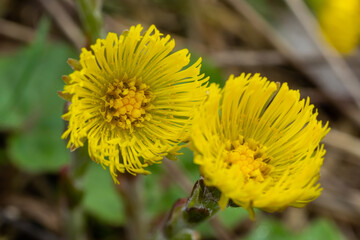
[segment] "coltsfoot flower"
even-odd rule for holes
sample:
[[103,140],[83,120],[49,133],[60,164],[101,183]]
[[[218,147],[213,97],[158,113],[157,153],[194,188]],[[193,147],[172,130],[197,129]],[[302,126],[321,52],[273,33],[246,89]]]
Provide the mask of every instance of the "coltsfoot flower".
[[319,8],[318,16],[321,27],[324,34],[327,39],[340,53],[347,54],[352,52],[358,44],[360,40],[360,0],[328,0],[323,2],[323,6]]
[[170,152],[178,151],[178,144],[187,137],[195,110],[203,101],[206,96],[207,86],[207,79],[200,72],[201,59],[189,67],[190,55],[186,49],[171,53],[175,44],[168,34],[165,38],[153,25],[143,34],[141,25],[136,25],[118,37],[116,33],[109,33],[105,39],[98,39],[96,44],[92,45],[90,50],[82,49],[79,63],[75,60],[69,60],[75,72],[63,77],[66,84],[63,91],[58,94],[71,102],[68,111],[62,117],[69,122],[68,129],[63,133],[62,138],[69,138],[68,146],[73,150],[84,145],[84,141],[88,140],[88,151],[91,158],[109,169],[116,183],[117,172],[127,171],[132,174],[148,174],[146,167],[151,164],[160,162],[162,158]]
[[317,121],[317,112],[314,113],[314,106],[309,104],[309,98],[300,100],[299,91],[290,90],[285,82],[281,87],[257,74],[253,76],[243,74],[238,77],[231,76],[222,91],[215,85],[211,85],[209,91],[209,97],[195,118],[192,133],[192,146],[195,151],[194,162],[200,166],[200,170],[206,185],[217,187],[221,193],[219,204],[221,208],[225,208],[230,200],[249,211],[251,217],[254,217],[253,207],[258,208],[269,212],[280,211],[289,206],[302,207],[319,196],[321,191],[318,181],[320,168],[322,164],[325,151],[320,142],[329,130],[327,124],[323,127],[321,121]]

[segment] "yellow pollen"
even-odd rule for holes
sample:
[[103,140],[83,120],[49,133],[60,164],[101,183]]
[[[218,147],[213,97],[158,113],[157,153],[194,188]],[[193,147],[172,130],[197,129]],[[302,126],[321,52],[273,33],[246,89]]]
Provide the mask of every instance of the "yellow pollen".
[[250,140],[249,142],[244,141],[242,137],[241,139],[231,142],[229,141],[226,146],[226,154],[225,163],[227,164],[227,168],[235,171],[239,171],[244,175],[245,181],[252,179],[256,181],[262,182],[267,175],[271,172],[272,167],[268,163],[271,158],[266,158],[262,152],[260,147],[255,143]]
[[150,103],[153,98],[153,94],[149,91],[149,87],[145,83],[137,82],[135,78],[130,79],[126,79],[120,80],[116,79],[111,83],[109,84],[107,89],[102,99],[104,102],[104,106],[102,112],[105,120],[110,123],[115,127],[119,127],[123,129],[128,129],[131,131],[133,130],[134,126],[139,127],[144,120],[150,120],[151,116],[146,110],[152,108]]

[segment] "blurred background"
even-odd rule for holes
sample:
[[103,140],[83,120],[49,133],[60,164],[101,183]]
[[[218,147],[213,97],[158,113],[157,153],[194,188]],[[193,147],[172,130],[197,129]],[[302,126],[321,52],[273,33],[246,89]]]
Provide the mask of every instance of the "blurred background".
[[[324,122],[329,121],[332,129],[324,141],[327,152],[321,173],[322,195],[303,209],[290,208],[281,213],[271,214],[258,211],[255,222],[250,221],[247,212],[238,208],[228,208],[212,220],[197,227],[203,239],[300,239],[360,239],[360,54],[357,48],[360,37],[360,0],[310,0],[306,1],[296,0],[120,0],[89,1],[59,0],[0,0],[0,239],[42,239],[46,240],[75,239],[125,239],[128,225],[127,216],[127,203],[122,196],[126,186],[115,186],[108,171],[88,159],[86,151],[78,150],[71,154],[60,137],[65,128],[65,123],[61,118],[65,102],[56,95],[64,86],[60,76],[71,73],[71,69],[67,64],[67,58],[78,58],[80,49],[92,42],[91,33],[78,10],[78,6],[85,2],[94,8],[95,15],[103,21],[104,33],[111,31],[119,34],[130,26],[141,23],[145,29],[153,23],[165,34],[170,34],[176,40],[176,49],[189,48],[194,62],[200,55],[203,59],[202,71],[210,77],[210,81],[223,85],[230,74],[259,73],[273,81],[288,82],[291,88],[299,89],[303,98],[310,97],[312,103],[318,108],[319,118]],[[152,176],[141,177],[142,184],[138,184],[143,220],[149,230],[157,227],[177,199],[188,196],[195,181],[199,178],[198,167],[192,163],[192,152],[185,148],[178,162],[167,161],[151,167]],[[72,171],[71,164],[87,166],[77,171]]]

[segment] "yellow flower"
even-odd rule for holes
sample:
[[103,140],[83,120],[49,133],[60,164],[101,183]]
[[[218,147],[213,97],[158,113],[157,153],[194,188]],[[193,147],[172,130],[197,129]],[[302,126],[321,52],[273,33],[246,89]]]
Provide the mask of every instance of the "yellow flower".
[[258,73],[253,76],[243,74],[237,78],[231,76],[222,91],[215,85],[211,85],[209,89],[209,97],[194,119],[194,124],[192,130],[192,146],[195,152],[194,162],[200,165],[200,170],[206,185],[217,187],[221,192],[219,204],[222,209],[226,207],[230,199],[238,205],[248,210],[252,219],[254,216],[253,207],[259,208],[269,212],[280,211],[289,206],[302,207],[319,196],[321,189],[318,183],[320,169],[325,151],[320,142],[329,130],[327,126],[322,127],[322,123],[316,120],[317,112],[313,113],[314,106],[309,104],[309,99],[300,100],[299,91],[290,90],[285,82],[282,86],[261,77]]
[[360,38],[360,0],[328,0],[324,1],[324,5],[319,9],[318,16],[321,27],[324,34],[326,38],[340,53],[347,54],[351,52],[355,48],[359,42]]
[[159,163],[164,156],[179,149],[178,144],[185,139],[191,126],[194,111],[203,101],[206,96],[206,86],[207,78],[200,74],[201,59],[189,67],[190,55],[186,49],[171,53],[175,44],[168,34],[165,38],[153,25],[143,34],[141,25],[137,25],[118,37],[116,33],[109,33],[105,39],[98,39],[96,44],[92,45],[90,50],[82,49],[79,62],[70,60],[75,72],[63,78],[66,83],[64,91],[59,93],[71,102],[68,112],[62,117],[69,122],[68,129],[63,133],[62,138],[69,138],[68,146],[73,150],[84,145],[84,141],[88,140],[88,151],[91,158],[109,169],[116,183],[117,172],[127,171],[132,174],[149,174],[144,168],[153,163]]

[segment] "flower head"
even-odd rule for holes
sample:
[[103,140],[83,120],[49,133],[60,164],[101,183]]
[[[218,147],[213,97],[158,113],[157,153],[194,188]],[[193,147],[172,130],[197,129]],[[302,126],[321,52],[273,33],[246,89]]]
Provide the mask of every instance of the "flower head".
[[115,182],[117,173],[126,171],[135,174],[141,173],[145,174],[150,173],[144,168],[151,164],[159,162],[165,155],[178,149],[178,144],[185,139],[188,134],[194,112],[206,96],[206,78],[200,74],[200,60],[188,67],[190,55],[186,49],[171,53],[175,44],[168,34],[165,38],[153,25],[143,35],[141,25],[137,25],[118,37],[116,33],[109,33],[105,39],[98,39],[96,44],[92,45],[90,50],[82,49],[79,62],[72,60],[74,72],[64,78],[66,85],[60,95],[66,97],[71,103],[67,112],[62,117],[69,122],[68,129],[63,133],[62,138],[69,138],[68,147],[75,149],[82,146],[88,140],[88,151],[91,158],[109,168]]
[[360,38],[360,0],[327,0],[322,7],[320,7],[318,14],[319,21],[323,32],[326,38],[340,53],[347,54],[351,52],[356,47],[359,42]]
[[317,121],[317,112],[313,113],[314,106],[309,104],[309,99],[301,100],[299,92],[288,88],[286,83],[281,86],[262,77],[258,73],[253,76],[243,74],[235,78],[231,76],[222,91],[215,85],[210,86],[208,99],[195,118],[192,133],[192,144],[195,151],[194,162],[200,165],[200,171],[204,178],[206,185],[216,187],[222,192],[219,202],[220,208],[225,208],[230,199],[238,205],[248,210],[253,218],[253,206],[270,212],[282,210],[288,206],[301,207],[319,196],[321,189],[318,183],[320,169],[325,151],[320,142],[329,130],[327,124],[323,128],[321,122]]

